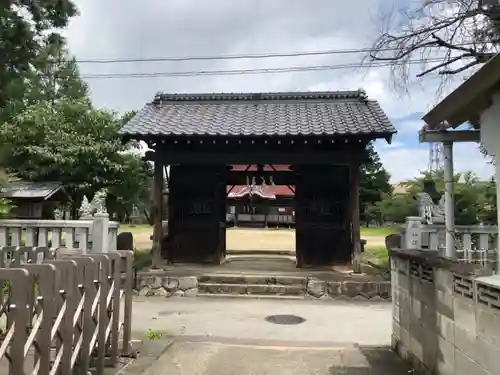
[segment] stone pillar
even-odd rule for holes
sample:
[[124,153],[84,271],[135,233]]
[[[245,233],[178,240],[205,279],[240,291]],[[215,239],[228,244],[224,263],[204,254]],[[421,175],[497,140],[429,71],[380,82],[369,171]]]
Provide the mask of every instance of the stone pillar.
[[444,169],[445,191],[445,233],[446,238],[445,247],[445,256],[451,258],[455,256],[455,239],[454,235],[455,231],[454,228],[455,224],[454,201],[454,186],[453,163],[453,142],[443,142]]
[[107,253],[109,249],[108,247],[109,219],[109,215],[106,213],[97,213],[93,216],[92,237],[92,253]]
[[404,249],[410,250],[417,249],[422,249],[422,232],[421,228],[422,224],[421,221],[423,220],[419,217],[413,217],[406,217],[406,226],[404,240]]

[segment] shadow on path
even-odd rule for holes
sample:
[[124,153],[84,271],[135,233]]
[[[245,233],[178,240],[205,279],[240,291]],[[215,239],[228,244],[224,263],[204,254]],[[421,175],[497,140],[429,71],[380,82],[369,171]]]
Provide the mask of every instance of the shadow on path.
[[176,337],[171,347],[155,361],[151,365],[143,374],[166,375],[231,375],[235,374],[244,375],[256,374],[263,375],[308,375],[312,374],[327,375],[407,375],[409,368],[387,347],[361,347],[351,343],[308,342],[294,341],[261,340],[195,336]]

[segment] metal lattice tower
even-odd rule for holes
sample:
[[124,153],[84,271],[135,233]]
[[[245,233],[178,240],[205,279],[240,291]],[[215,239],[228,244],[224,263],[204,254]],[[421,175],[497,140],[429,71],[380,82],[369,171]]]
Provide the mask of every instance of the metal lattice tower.
[[444,165],[443,160],[443,154],[442,143],[438,142],[434,143],[430,143],[429,146],[429,155],[428,168],[428,172],[434,172],[438,171],[443,170]]

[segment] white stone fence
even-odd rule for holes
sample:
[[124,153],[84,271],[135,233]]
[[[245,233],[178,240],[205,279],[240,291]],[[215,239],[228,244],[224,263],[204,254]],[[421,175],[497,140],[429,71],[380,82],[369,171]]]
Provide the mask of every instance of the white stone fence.
[[[493,225],[456,225],[454,229],[455,245],[456,256],[457,260],[468,263],[479,263],[483,264],[487,263],[496,262],[498,247],[498,227]],[[403,239],[402,244],[405,249],[412,249],[437,251],[440,255],[444,255],[446,231],[444,224],[423,224],[421,217],[408,217],[403,231]]]
[[117,238],[119,231],[119,223],[109,220],[108,214],[104,213],[98,213],[93,216],[84,219],[76,220],[62,220],[12,219],[0,220],[0,247],[10,246],[17,247],[23,246],[32,247],[45,247],[58,248],[63,247],[83,250],[84,253],[92,252],[105,253],[110,250],[117,250]]

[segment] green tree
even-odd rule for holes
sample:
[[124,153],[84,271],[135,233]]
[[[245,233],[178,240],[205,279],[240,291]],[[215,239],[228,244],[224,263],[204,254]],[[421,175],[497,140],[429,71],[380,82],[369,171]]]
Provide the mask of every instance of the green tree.
[[128,220],[135,205],[140,213],[148,209],[150,198],[150,189],[152,182],[152,178],[153,174],[151,165],[146,161],[141,158],[141,156],[133,152],[126,152],[121,155],[121,162],[123,167],[118,177],[119,183],[112,185],[108,188],[107,206],[109,211],[115,214],[121,222]]
[[71,198],[72,209],[75,214],[84,194],[91,198],[99,188],[108,188],[108,210],[120,218],[126,218],[135,204],[140,210],[149,201],[149,165],[143,161],[136,151],[141,148],[138,142],[124,143],[117,135],[117,129],[134,115],[136,111],[130,111],[121,116],[111,112],[94,109],[88,96],[88,87],[80,77],[75,60],[70,54],[63,39],[55,33],[39,43],[38,53],[33,59],[28,70],[24,72],[24,80],[18,97],[12,98],[0,124],[0,143],[7,145],[3,149],[4,163],[8,170],[16,172],[20,178],[33,181],[44,181],[57,180],[63,182]]
[[[481,181],[472,171],[454,175],[455,207],[455,223],[458,225],[471,225],[476,224],[481,221],[487,223],[496,223],[496,193],[494,181]],[[444,194],[444,171],[436,171],[432,173],[425,172],[419,177],[412,180],[405,181],[404,184],[407,187],[409,196],[414,197],[423,190],[423,184],[425,180],[432,179],[436,184],[436,189],[441,195]]]
[[[10,201],[4,198],[0,197],[0,219],[3,218],[7,217],[10,211],[12,206]],[[8,181],[6,174],[5,176],[1,170],[0,173],[0,194],[5,187]]]
[[49,106],[54,102],[63,98],[89,102],[87,84],[80,78],[78,68],[75,59],[70,55],[63,39],[58,34],[53,34],[40,44],[40,50],[31,63],[29,70],[23,73],[24,78],[22,82],[16,84],[16,90],[3,110],[0,114],[0,123],[8,120],[31,105],[42,102]]
[[67,26],[69,19],[77,14],[77,8],[71,0],[41,0],[37,1],[19,0],[4,0],[0,8],[0,110],[4,110],[12,105],[10,103],[13,97],[18,98],[22,91],[26,73],[30,72],[33,61],[41,49],[46,37],[57,33],[57,31]]
[[63,98],[68,99],[84,101],[89,101],[87,84],[81,79],[75,58],[70,54],[65,42],[59,35],[51,35],[42,45],[40,51],[34,59],[31,70],[27,75],[28,79],[26,92],[24,96],[25,104],[30,105],[38,102],[45,101],[51,103]]
[[33,104],[6,123],[0,126],[0,143],[7,145],[5,154],[7,169],[23,179],[34,181],[61,181],[70,197],[74,216],[85,194],[90,199],[96,191],[105,187],[108,192],[108,211],[121,219],[127,219],[134,205],[143,210],[149,203],[149,191],[152,174],[150,166],[137,152],[138,144],[124,143],[116,133],[128,115],[121,117],[112,112],[94,109],[88,100],[76,101],[62,97],[50,105],[45,101]]
[[375,206],[378,210],[380,214],[381,220],[383,222],[404,223],[407,216],[414,216],[418,214],[418,204],[414,197],[409,194],[397,194],[393,196],[387,195],[380,201],[375,204]]
[[484,223],[497,225],[497,204],[496,183],[493,177],[487,182],[483,182],[483,193],[480,199],[480,205],[481,209],[479,213],[479,220]]
[[361,220],[366,222],[366,213],[367,207],[375,206],[375,203],[383,199],[384,195],[392,195],[392,187],[389,181],[390,180],[390,176],[383,166],[377,153],[374,148],[373,143],[368,143],[366,150],[366,157],[367,161],[361,166],[360,189],[360,206]]
[[86,101],[75,101],[62,98],[49,107],[43,102],[32,105],[0,127],[0,141],[8,150],[5,162],[9,171],[15,172],[19,178],[34,181],[61,181],[69,194],[75,211],[78,207],[84,194],[91,196],[99,189],[118,183],[123,170],[123,156],[119,153],[126,149],[117,135],[120,123],[115,114],[107,111],[93,109]]

